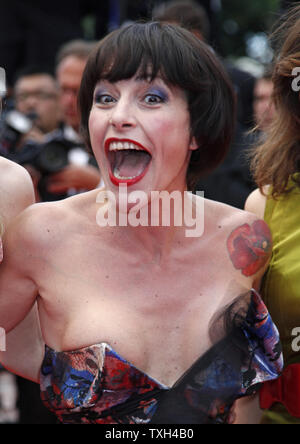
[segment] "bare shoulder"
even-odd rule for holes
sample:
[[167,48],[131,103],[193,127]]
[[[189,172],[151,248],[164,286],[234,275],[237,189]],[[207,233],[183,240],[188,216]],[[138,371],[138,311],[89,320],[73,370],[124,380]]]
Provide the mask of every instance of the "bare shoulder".
[[62,239],[66,232],[66,226],[69,216],[68,208],[64,205],[57,202],[51,202],[47,203],[40,203],[34,204],[27,208],[16,217],[8,226],[3,238],[4,246],[8,255],[11,250],[16,258],[17,251],[21,256],[25,256],[31,257],[45,253],[54,246]]
[[239,226],[244,224],[248,224],[252,225],[256,220],[261,220],[263,219],[256,214],[248,210],[242,210],[223,203],[213,201],[209,200],[205,200],[205,210],[208,215],[207,221],[209,224],[213,224],[219,228],[229,232]]
[[78,224],[76,214],[67,199],[64,201],[34,204],[27,208],[11,221],[7,227],[2,238],[3,242],[4,258],[1,264],[1,274],[15,280],[29,278],[33,283],[38,281],[41,271],[48,266],[55,266],[55,259],[68,249],[72,248],[72,244]]
[[13,238],[15,242],[21,243],[25,247],[32,251],[35,250],[39,251],[52,249],[59,245],[71,234],[77,229],[78,225],[83,223],[84,218],[86,214],[86,210],[91,200],[88,192],[83,194],[59,201],[53,202],[37,203],[27,208],[15,218],[9,229],[7,234],[4,238],[8,237]]
[[25,187],[25,192],[27,188],[30,189],[32,188],[32,184],[30,176],[26,170],[26,169],[16,163],[2,157],[0,157],[0,161],[1,187],[4,187],[6,183],[10,184],[14,184],[17,186],[21,186]]
[[236,277],[240,276],[241,279],[247,279],[253,283],[258,282],[266,270],[271,256],[272,248],[272,239],[270,230],[267,224],[255,214],[247,211],[237,209],[224,204],[214,203],[209,203],[214,213],[215,223],[215,231],[219,230],[219,241],[226,246],[227,254],[231,262],[232,270],[236,272]]
[[246,201],[245,206],[245,210],[252,213],[256,214],[259,218],[263,219],[264,217],[265,210],[267,198],[268,187],[267,186],[264,190],[265,195],[259,190],[261,189],[257,189],[250,194]]
[[5,222],[7,223],[20,212],[28,206],[34,203],[34,191],[31,179],[27,171],[19,165],[4,158],[0,157],[0,193],[1,197],[0,202],[0,213]]

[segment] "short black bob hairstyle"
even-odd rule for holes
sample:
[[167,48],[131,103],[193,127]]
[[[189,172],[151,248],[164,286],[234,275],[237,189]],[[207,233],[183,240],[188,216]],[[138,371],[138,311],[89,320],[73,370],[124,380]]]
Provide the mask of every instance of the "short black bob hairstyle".
[[188,31],[176,25],[166,24],[158,22],[148,22],[146,23],[134,23],[114,31],[102,39],[90,56],[84,72],[78,99],[81,116],[81,131],[88,148],[91,149],[88,125],[89,115],[92,107],[94,90],[96,85],[101,78],[113,83],[122,80],[129,79],[136,75],[142,79],[153,79],[158,75],[164,80],[167,85],[179,87],[186,92],[191,125],[191,137],[195,137],[199,148],[193,151],[187,173],[187,188],[192,191],[199,178],[219,165],[226,155],[233,136],[235,117],[235,96],[232,85],[222,64],[217,58],[209,47]]

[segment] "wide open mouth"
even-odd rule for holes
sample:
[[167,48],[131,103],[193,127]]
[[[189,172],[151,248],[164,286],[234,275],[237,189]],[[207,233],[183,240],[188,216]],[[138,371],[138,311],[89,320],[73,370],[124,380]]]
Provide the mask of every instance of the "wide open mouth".
[[151,154],[143,147],[135,142],[128,140],[121,140],[109,139],[106,144],[106,149],[110,166],[110,178],[115,185],[122,183],[129,185],[136,183],[142,179],[146,173],[152,158]]

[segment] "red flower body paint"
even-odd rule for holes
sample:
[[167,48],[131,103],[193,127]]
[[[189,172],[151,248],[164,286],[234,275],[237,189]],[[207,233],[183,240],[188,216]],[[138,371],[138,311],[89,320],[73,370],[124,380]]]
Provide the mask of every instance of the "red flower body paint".
[[257,220],[252,225],[246,224],[243,225],[232,232],[227,241],[227,246],[231,260],[235,268],[241,270],[243,275],[248,277],[256,274],[267,262],[271,253],[272,244],[270,231],[266,223],[261,220]]

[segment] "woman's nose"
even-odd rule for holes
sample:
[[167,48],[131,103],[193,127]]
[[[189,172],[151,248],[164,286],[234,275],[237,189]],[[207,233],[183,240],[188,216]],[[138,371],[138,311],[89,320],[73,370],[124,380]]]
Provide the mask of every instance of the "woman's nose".
[[135,127],[136,125],[136,117],[134,109],[134,106],[125,101],[120,100],[114,107],[112,110],[109,122],[116,129],[121,131],[125,129]]

